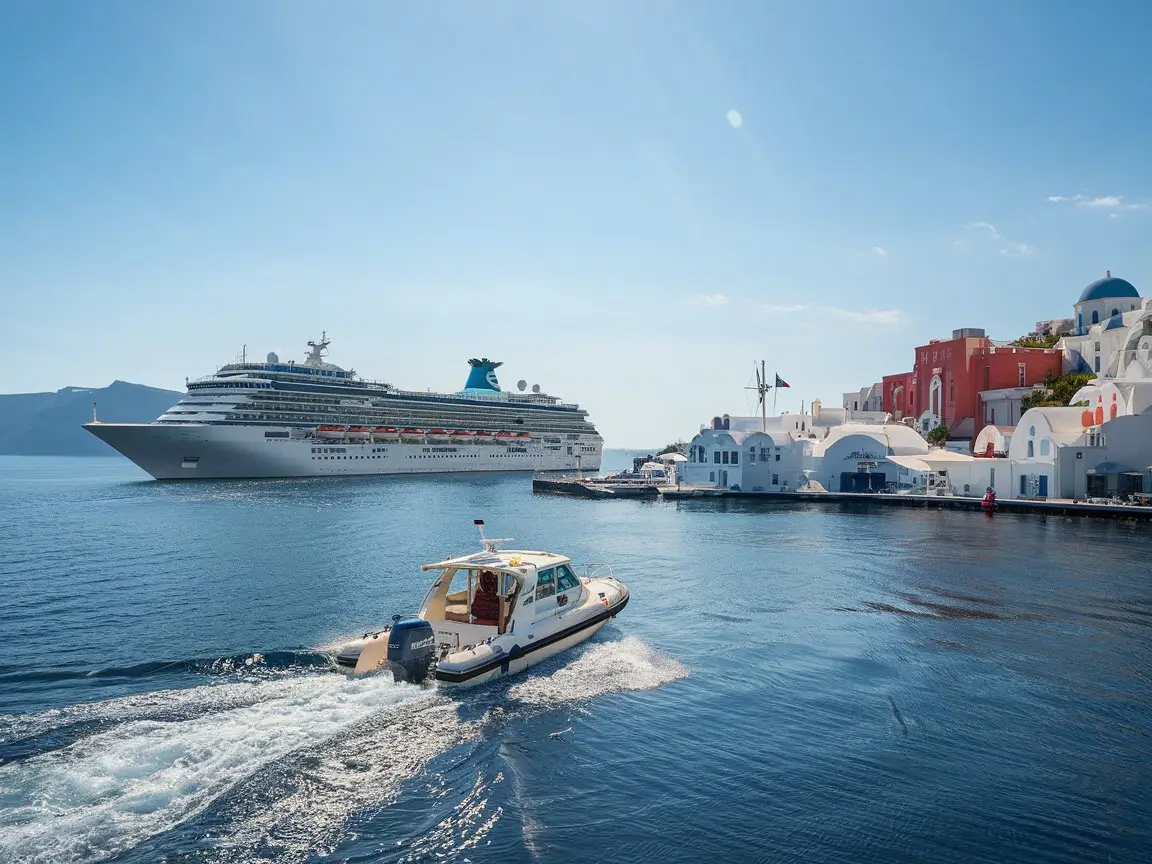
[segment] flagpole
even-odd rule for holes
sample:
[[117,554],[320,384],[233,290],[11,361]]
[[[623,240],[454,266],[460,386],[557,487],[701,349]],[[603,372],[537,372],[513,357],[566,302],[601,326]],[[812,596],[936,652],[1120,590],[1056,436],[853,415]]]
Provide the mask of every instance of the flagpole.
[[[774,417],[776,414],[776,397],[779,387],[773,387],[773,409]],[[778,380],[778,373],[776,376]]]
[[[760,402],[762,410],[762,433],[766,433],[766,401],[763,392],[760,393]],[[761,384],[765,386],[766,382],[765,363],[762,359],[761,364]]]

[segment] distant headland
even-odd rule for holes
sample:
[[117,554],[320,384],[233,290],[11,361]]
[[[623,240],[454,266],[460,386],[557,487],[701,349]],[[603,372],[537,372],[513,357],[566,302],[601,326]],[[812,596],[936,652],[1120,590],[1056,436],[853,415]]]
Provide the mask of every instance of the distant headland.
[[109,422],[151,422],[182,397],[183,393],[115,380],[111,385],[102,388],[66,387],[54,392],[14,394],[0,394],[0,455],[65,455],[74,456],[107,455],[112,453],[105,444],[85,431],[81,424],[92,420],[92,404],[97,402],[99,419]]

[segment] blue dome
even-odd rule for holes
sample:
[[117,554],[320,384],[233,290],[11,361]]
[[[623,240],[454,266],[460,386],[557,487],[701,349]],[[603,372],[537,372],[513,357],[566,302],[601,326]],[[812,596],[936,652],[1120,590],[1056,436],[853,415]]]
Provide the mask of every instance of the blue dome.
[[1118,298],[1139,298],[1140,296],[1136,288],[1126,280],[1115,277],[1108,276],[1092,283],[1083,290],[1078,302],[1082,303],[1095,300]]

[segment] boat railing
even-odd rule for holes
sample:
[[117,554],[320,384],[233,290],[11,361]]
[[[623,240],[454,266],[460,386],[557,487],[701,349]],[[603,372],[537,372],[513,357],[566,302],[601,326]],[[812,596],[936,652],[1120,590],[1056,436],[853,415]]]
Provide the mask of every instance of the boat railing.
[[611,565],[607,564],[588,564],[586,567],[586,575],[588,579],[605,578],[615,578]]

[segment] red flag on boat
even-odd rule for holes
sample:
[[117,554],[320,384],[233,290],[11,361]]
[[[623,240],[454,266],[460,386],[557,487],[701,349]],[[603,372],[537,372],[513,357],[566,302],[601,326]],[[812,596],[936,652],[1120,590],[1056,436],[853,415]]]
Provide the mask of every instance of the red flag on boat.
[[775,388],[790,388],[790,385],[785,381],[776,373],[775,380]]

